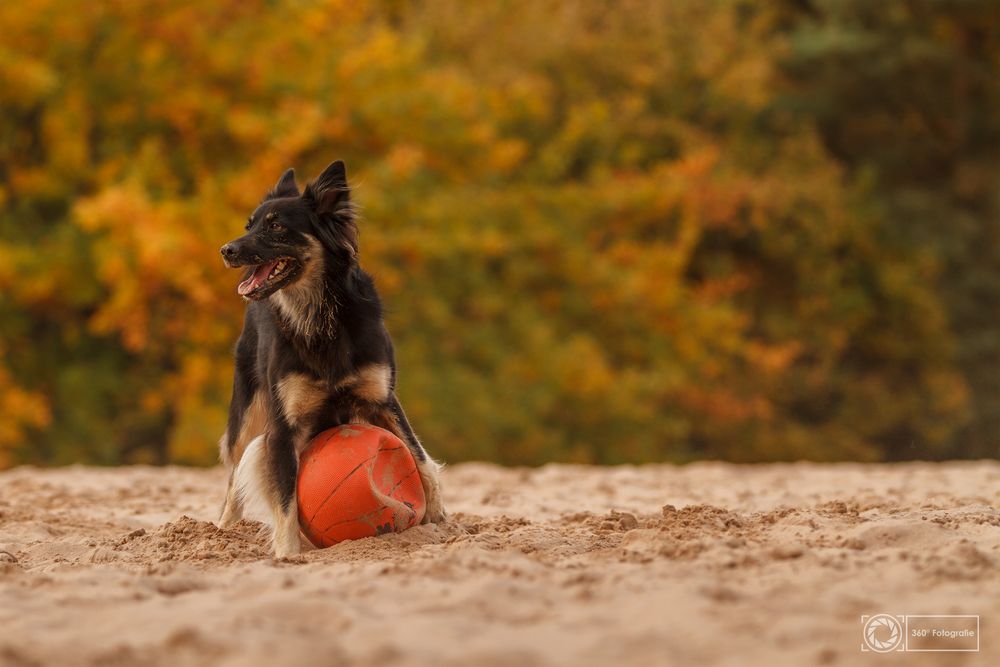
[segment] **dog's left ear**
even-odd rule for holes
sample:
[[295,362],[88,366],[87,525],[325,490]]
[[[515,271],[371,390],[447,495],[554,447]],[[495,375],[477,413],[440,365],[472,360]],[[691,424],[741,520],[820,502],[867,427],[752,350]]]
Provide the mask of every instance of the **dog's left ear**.
[[340,159],[329,165],[315,181],[307,185],[303,197],[309,200],[318,214],[336,214],[345,208],[350,208],[350,191],[347,181],[345,164]]
[[273,188],[264,196],[264,201],[273,199],[286,197],[299,196],[300,192],[297,184],[295,180],[294,168],[289,168],[284,173]]
[[307,185],[302,196],[314,210],[319,221],[316,231],[321,241],[332,249],[338,247],[346,249],[354,255],[357,251],[357,231],[354,210],[350,200],[350,189],[347,181],[345,164],[340,159],[329,165],[316,180]]

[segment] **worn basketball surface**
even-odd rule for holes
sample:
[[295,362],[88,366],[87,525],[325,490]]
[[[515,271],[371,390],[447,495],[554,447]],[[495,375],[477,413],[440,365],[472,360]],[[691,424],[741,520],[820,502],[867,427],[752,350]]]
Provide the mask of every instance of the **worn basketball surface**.
[[308,539],[317,547],[326,547],[347,539],[356,539],[405,530],[419,523],[424,516],[425,500],[422,486],[415,462],[408,448],[397,436],[383,429],[365,424],[350,424],[327,430],[316,436],[300,458],[298,482],[298,503],[300,527]]

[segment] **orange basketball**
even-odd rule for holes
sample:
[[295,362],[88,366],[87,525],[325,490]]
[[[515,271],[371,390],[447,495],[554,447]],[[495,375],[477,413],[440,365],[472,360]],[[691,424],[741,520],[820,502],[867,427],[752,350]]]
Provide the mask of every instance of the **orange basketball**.
[[381,428],[362,424],[350,424],[333,428],[318,434],[301,456],[297,483],[299,522],[303,533],[316,547],[326,547],[347,539],[355,539],[404,530],[419,523],[425,513],[425,497],[415,462],[407,446],[395,435]]

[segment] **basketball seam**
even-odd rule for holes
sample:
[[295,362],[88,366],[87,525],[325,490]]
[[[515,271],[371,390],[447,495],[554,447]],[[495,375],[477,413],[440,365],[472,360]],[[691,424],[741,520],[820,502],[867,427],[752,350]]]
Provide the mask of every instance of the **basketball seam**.
[[310,524],[315,520],[315,518],[325,505],[346,481],[363,466],[374,459],[378,455],[376,454],[358,463],[356,467],[343,477],[328,495],[319,505],[308,520]]
[[396,491],[402,483],[409,479],[418,470],[414,467],[406,476],[396,482],[396,483],[385,495],[392,497],[392,493]]
[[[325,538],[331,529],[338,526],[354,521],[359,521],[391,507],[388,505],[384,504],[379,507],[362,515],[342,520],[326,526],[320,534],[320,537]],[[384,495],[398,501],[406,508],[410,515],[409,519],[412,520],[416,515],[416,511],[405,502],[395,498],[392,495],[399,487],[403,483],[411,477],[418,471],[414,467],[406,476],[396,482],[396,484]]]

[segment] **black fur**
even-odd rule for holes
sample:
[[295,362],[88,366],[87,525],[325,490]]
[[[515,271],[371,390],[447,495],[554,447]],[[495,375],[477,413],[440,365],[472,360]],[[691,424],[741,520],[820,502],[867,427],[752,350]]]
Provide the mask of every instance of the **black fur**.
[[[392,342],[383,322],[381,302],[371,277],[359,266],[356,222],[343,162],[336,161],[300,194],[292,169],[286,172],[249,218],[246,234],[221,248],[228,267],[249,267],[244,277],[252,276],[257,268],[285,257],[286,273],[243,294],[248,301],[243,330],[235,348],[235,374],[223,458],[236,465],[247,442],[238,441],[249,406],[258,392],[263,392],[267,408],[265,459],[270,480],[284,510],[289,510],[294,500],[298,455],[302,445],[322,430],[358,419],[391,430],[406,443],[419,464],[428,460],[395,394],[396,367]],[[299,420],[287,418],[290,408],[279,389],[283,380],[299,373],[322,389],[315,408]],[[360,372],[385,366],[389,370],[386,394],[374,396],[372,388],[357,380]]]

